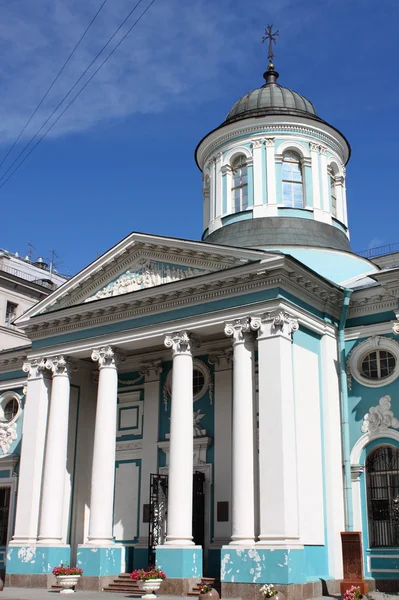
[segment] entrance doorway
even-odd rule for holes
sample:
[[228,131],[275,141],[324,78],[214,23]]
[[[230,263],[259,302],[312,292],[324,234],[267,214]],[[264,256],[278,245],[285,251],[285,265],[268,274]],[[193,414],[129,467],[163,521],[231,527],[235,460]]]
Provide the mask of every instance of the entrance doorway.
[[[167,511],[168,489],[168,475],[164,474],[150,474],[150,481],[149,531],[148,556],[148,564],[155,564],[155,556],[156,546],[164,544],[166,540],[167,532]],[[205,542],[205,473],[196,470],[193,474],[193,508],[192,512],[193,516],[192,526],[193,538],[194,543],[204,548]]]

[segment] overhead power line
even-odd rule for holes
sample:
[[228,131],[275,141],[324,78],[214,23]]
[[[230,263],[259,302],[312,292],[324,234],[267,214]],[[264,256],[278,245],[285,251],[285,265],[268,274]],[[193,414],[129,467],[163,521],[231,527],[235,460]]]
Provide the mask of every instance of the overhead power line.
[[0,182],[3,182],[0,189],[18,169],[37,146],[81,93],[83,90],[122,42],[141,19],[156,0],[152,0],[137,20],[133,24],[106,58],[94,72],[94,73],[87,81],[78,93],[66,107],[38,141],[31,149],[28,153],[6,179],[6,176],[28,148],[37,137],[41,131],[54,115],[99,57],[136,9],[144,0],[138,0],[138,1],[119,26],[79,77],[40,127],[0,178]]
[[59,78],[67,65],[83,40],[99,14],[104,6],[108,0],[103,0],[103,1],[99,8],[78,41],[73,49],[60,69],[38,104],[28,119],[10,148],[0,163],[0,169],[16,145],[28,126],[39,109],[45,100]]

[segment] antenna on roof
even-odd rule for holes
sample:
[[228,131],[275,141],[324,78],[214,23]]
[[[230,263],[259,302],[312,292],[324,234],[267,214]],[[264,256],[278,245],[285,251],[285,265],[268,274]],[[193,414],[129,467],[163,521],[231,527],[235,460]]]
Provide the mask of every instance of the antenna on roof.
[[50,279],[52,275],[54,270],[58,271],[59,264],[63,264],[55,260],[60,258],[54,248],[50,252],[50,265],[49,267]]
[[30,241],[29,240],[27,244],[28,248],[27,257],[29,261],[32,261],[33,256],[35,248],[33,245],[34,244]]

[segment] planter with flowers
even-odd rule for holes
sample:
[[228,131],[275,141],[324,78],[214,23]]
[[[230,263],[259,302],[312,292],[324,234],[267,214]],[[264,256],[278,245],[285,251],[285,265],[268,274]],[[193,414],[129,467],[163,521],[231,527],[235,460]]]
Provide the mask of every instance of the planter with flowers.
[[217,591],[210,585],[205,583],[201,583],[198,585],[199,593],[199,600],[218,600],[221,598],[220,597]]
[[362,597],[362,595],[360,587],[352,585],[349,589],[346,590],[344,596],[343,595],[343,600],[360,600]]
[[130,576],[132,580],[139,582],[140,586],[146,593],[141,597],[147,599],[153,599],[157,597],[154,592],[159,589],[161,585],[163,580],[166,579],[166,575],[159,569],[155,568],[155,566],[151,566],[144,569],[137,569],[132,572]]
[[53,568],[52,573],[56,576],[57,580],[57,584],[63,588],[59,593],[66,594],[74,593],[74,588],[77,584],[81,575],[82,575],[83,571],[82,569],[75,567],[71,567],[60,564],[62,565]]
[[286,598],[284,594],[276,589],[273,584],[265,584],[260,588],[260,592],[261,592],[264,599],[271,598],[273,598],[273,600],[286,600]]

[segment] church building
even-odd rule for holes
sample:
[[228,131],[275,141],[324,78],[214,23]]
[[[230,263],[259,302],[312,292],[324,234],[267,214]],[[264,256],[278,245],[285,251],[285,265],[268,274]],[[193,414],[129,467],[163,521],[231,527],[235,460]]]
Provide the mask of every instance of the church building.
[[308,98],[279,84],[279,75],[270,61],[262,85],[235,102],[223,122],[200,141],[194,154],[202,175],[203,233],[200,242],[134,232],[18,317],[15,324],[29,339],[24,347],[0,352],[0,408],[12,395],[19,407],[11,417],[0,411],[0,437],[8,436],[6,426],[15,421],[17,434],[0,447],[0,486],[9,486],[5,543],[0,552],[9,586],[48,587],[52,568],[62,562],[83,568],[82,587],[100,590],[121,573],[155,562],[168,575],[161,592],[186,593],[203,575],[220,578],[223,597],[257,598],[262,584],[273,583],[291,599],[321,596],[322,585],[335,592],[344,576],[345,539],[354,534],[359,552],[357,568],[370,584],[386,590],[399,578],[399,347],[398,339],[399,253],[368,259],[350,250],[345,171],[352,151],[344,135],[320,116]]

